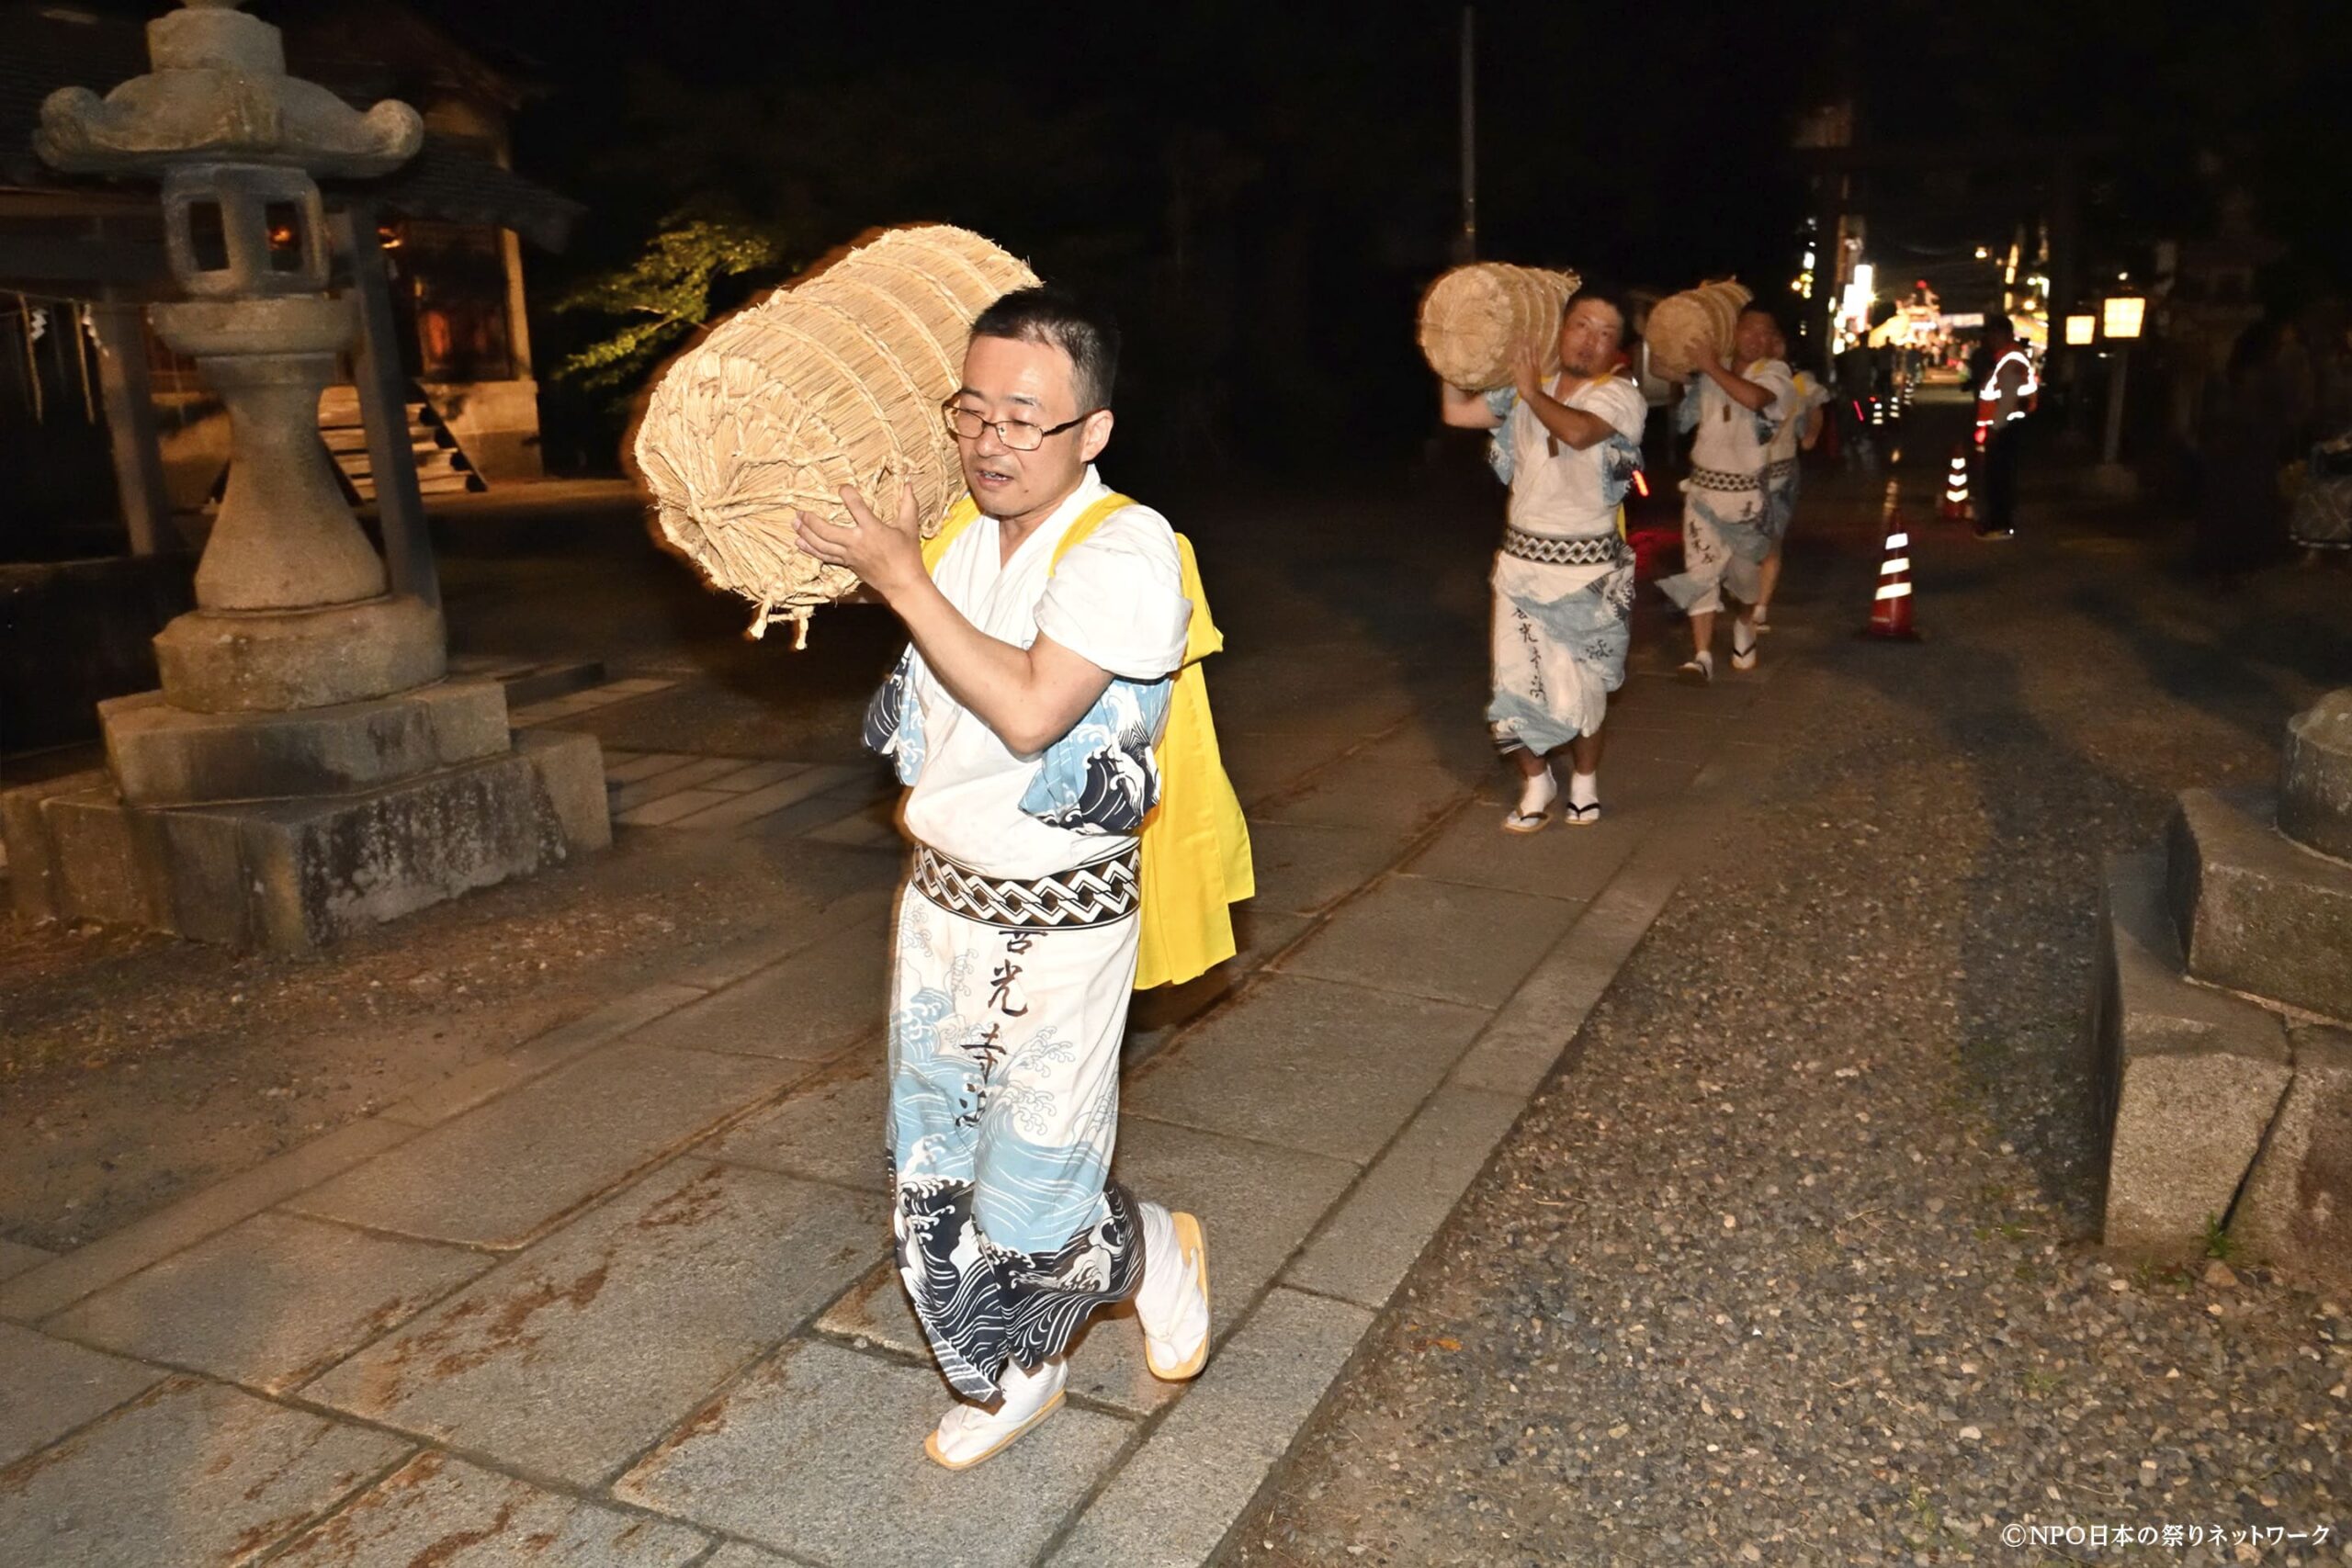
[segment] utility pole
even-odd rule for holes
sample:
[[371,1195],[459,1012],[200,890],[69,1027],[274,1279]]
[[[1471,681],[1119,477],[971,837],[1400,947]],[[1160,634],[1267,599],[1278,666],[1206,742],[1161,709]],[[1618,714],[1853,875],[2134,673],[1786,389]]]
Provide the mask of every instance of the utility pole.
[[1475,94],[1475,6],[1464,5],[1462,14],[1459,72],[1461,180],[1462,191],[1462,228],[1457,243],[1457,260],[1464,264],[1476,260],[1476,98]]

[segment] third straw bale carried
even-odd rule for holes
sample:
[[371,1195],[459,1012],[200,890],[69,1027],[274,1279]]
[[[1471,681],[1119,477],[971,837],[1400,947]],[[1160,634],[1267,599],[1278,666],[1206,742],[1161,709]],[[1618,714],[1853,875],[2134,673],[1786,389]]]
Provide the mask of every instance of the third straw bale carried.
[[758,605],[750,635],[778,620],[794,622],[803,643],[811,611],[856,589],[855,575],[801,551],[793,528],[799,510],[843,521],[841,489],[855,487],[881,516],[892,516],[909,491],[928,536],[963,488],[958,453],[938,411],[958,386],[971,321],[999,297],[1038,282],[1026,265],[975,233],[936,224],[884,231],[722,321],[662,373],[635,438],[635,457],[655,505],[659,533],[716,587],[740,593]]
[[1418,341],[1430,367],[1447,383],[1470,390],[1486,390],[1511,383],[1515,360],[1522,346],[1533,349],[1542,373],[1548,376],[1558,369],[1558,336],[1563,310],[1581,282],[1574,272],[1531,268],[1498,263],[1476,263],[1454,268],[1441,276],[1424,294],[1418,316]]

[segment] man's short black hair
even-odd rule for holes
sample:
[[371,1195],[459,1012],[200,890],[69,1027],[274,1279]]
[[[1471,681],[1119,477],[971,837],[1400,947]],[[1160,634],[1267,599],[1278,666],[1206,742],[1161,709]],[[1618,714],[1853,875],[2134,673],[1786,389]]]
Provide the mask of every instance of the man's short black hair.
[[1580,280],[1577,289],[1567,300],[1563,311],[1563,320],[1577,304],[1590,300],[1607,304],[1617,313],[1621,325],[1621,341],[1631,330],[1632,315],[1623,293],[1609,280]]
[[1996,312],[1985,315],[1984,325],[1984,334],[1987,342],[2016,338],[2014,322],[2008,315]]
[[1756,314],[1762,316],[1770,321],[1775,329],[1785,336],[1786,329],[1779,311],[1771,306],[1758,300],[1752,300],[1742,306],[1739,315]]
[[973,323],[971,335],[1019,341],[1056,347],[1068,355],[1074,367],[1073,389],[1082,413],[1111,407],[1121,341],[1118,328],[1110,314],[1086,304],[1066,290],[1042,285],[1010,292],[982,311]]

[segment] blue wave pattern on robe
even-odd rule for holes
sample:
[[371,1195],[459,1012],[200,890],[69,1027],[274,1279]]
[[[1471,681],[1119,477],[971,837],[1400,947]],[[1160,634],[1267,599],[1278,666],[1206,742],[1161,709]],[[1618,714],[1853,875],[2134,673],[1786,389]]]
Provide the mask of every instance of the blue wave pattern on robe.
[[1022,811],[1050,825],[1083,834],[1133,834],[1159,799],[1160,779],[1152,748],[1166,724],[1172,694],[1172,678],[1146,682],[1114,678],[1085,716],[1046,750],[1020,804]]
[[893,761],[900,784],[911,787],[920,774],[925,752],[919,705],[911,696],[912,648],[910,644],[869,702],[863,723],[863,742],[869,750]]
[[1621,433],[1613,433],[1601,444],[1600,465],[1600,490],[1604,504],[1612,508],[1621,505],[1633,484],[1634,475],[1644,468],[1641,448],[1636,442],[1629,440]]
[[[1630,618],[1635,593],[1635,570],[1630,561],[1564,594],[1544,600],[1525,592],[1506,595],[1526,638],[1542,637],[1569,651],[1578,667],[1578,680],[1589,682],[1605,694],[1622,687],[1630,639]],[[1485,715],[1499,743],[1547,753],[1588,731],[1566,716],[1590,693],[1550,692],[1521,668],[1498,668],[1495,689]]]
[[[1172,695],[1172,676],[1148,682],[1114,679],[1086,714],[1043,754],[1037,772],[1023,795],[1021,810],[1048,824],[1083,834],[1135,834],[1159,800],[1161,784],[1153,749],[1166,724]],[[892,761],[900,784],[912,787],[926,757],[919,705],[911,695],[912,649],[909,648],[867,705],[862,736],[867,749]]]

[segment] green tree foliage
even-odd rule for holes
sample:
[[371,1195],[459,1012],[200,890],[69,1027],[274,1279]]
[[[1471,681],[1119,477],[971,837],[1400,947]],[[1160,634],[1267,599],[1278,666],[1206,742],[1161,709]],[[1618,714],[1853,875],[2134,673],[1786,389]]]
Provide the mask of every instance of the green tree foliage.
[[555,378],[582,388],[630,390],[669,344],[709,320],[714,312],[714,293],[719,283],[776,267],[784,250],[777,238],[763,228],[743,220],[680,210],[664,217],[634,259],[588,276],[553,301],[558,312],[603,316],[618,323],[611,332],[568,355],[556,367]]

